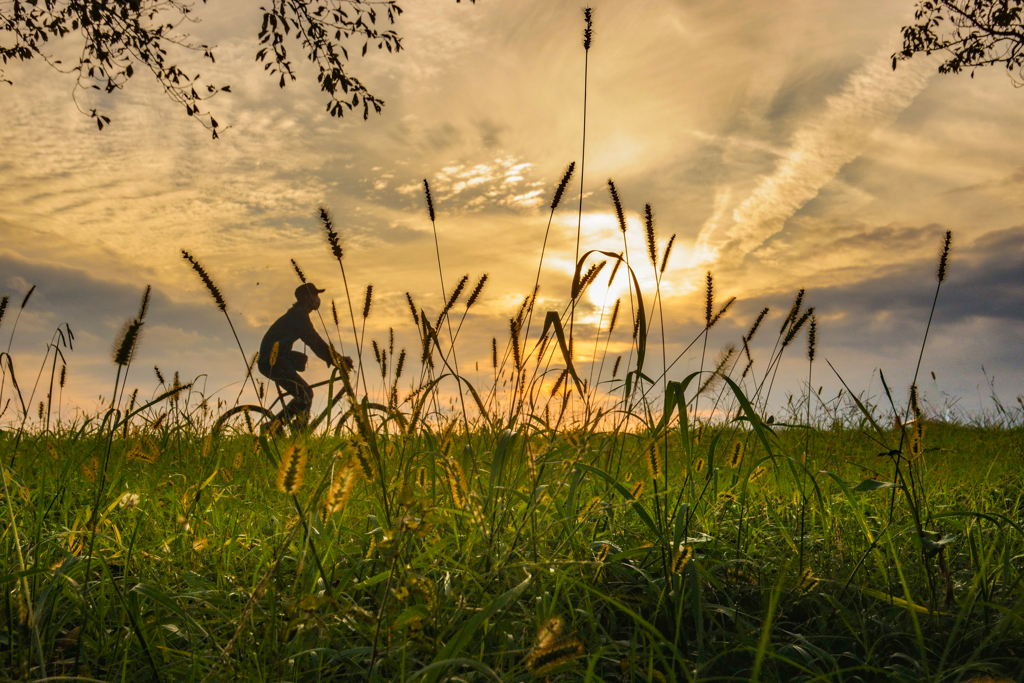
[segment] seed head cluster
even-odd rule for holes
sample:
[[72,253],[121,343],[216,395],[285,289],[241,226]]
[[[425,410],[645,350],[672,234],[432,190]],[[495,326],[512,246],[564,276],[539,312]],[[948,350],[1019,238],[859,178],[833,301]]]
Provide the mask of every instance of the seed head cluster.
[[225,300],[219,289],[213,281],[199,261],[185,250],[181,250],[183,258],[190,263],[192,268],[198,275],[213,298],[217,306],[222,312],[226,312],[227,305]]

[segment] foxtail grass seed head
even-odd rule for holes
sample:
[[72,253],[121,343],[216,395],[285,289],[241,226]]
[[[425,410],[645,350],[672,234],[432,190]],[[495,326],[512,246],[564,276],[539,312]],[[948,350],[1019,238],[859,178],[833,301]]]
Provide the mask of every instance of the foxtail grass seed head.
[[492,354],[491,358],[492,362],[492,367],[495,371],[498,365],[498,361],[497,344],[496,337],[492,337]]
[[920,411],[918,401],[918,390],[916,384],[911,384],[909,392],[909,404],[912,414],[915,420],[920,415]]
[[159,384],[165,384],[165,379],[160,370],[158,366],[154,366],[154,371]]
[[305,446],[299,445],[290,445],[282,455],[278,469],[277,486],[280,491],[289,495],[296,495],[301,488],[304,478],[307,452]]
[[551,207],[551,211],[554,212],[559,204],[570,181],[575,168],[575,161],[572,161],[567,167],[557,187],[552,200]]
[[815,358],[817,334],[816,329],[816,317],[812,315],[810,319],[808,330],[808,358],[811,363],[814,359]]
[[531,301],[531,296],[527,295],[524,299],[518,311],[515,319],[517,326],[521,329],[529,306]]
[[371,344],[374,354],[376,362],[379,364],[381,363],[381,356],[380,349],[376,340],[372,340]]
[[612,379],[616,378],[619,370],[622,357],[620,354],[616,359],[613,365],[612,374]]
[[279,355],[280,345],[280,341],[275,341],[272,347],[270,355],[268,360],[271,367],[276,366]]
[[441,313],[439,320],[444,318],[444,317],[455,304],[461,296],[469,279],[469,274],[462,276],[462,277],[452,292]]
[[425,194],[429,217],[432,223],[435,222],[435,211],[429,186],[428,182],[425,178],[423,182],[424,186]]
[[142,298],[137,318],[140,322],[144,320],[148,311],[151,293],[151,285],[147,285]]
[[617,257],[608,280],[608,288],[612,285],[619,270],[623,262],[623,255],[621,251]]
[[403,348],[400,352],[397,363],[395,367],[395,382],[401,377],[403,372],[406,359],[406,350]]
[[10,299],[9,295],[4,295],[0,300],[0,323],[1,325],[9,304]]
[[113,357],[114,363],[120,366],[124,366],[130,363],[137,345],[143,323],[136,319],[125,322],[114,348],[114,352]]
[[568,368],[562,370],[562,371],[558,376],[555,383],[552,388],[551,392],[551,396],[554,397],[562,386],[565,380],[568,373]]
[[332,318],[335,325],[337,328],[339,325],[339,318],[335,301],[332,298],[331,303],[331,308]]
[[706,463],[705,459],[701,458],[696,460],[694,464],[694,471],[699,474],[705,469]]
[[635,341],[637,340],[640,329],[640,319],[639,315],[640,311],[638,309],[634,318],[633,325],[632,336],[632,340]]
[[407,292],[406,295],[407,301],[416,326],[420,328],[420,317],[417,309],[412,298],[410,293]]
[[751,482],[755,482],[761,478],[767,471],[767,468],[763,466],[758,466],[751,474],[749,480]]
[[222,294],[200,263],[191,255],[185,250],[181,250],[183,258],[188,261],[193,269],[199,276],[218,307],[222,312],[226,312],[227,304]]
[[581,511],[581,515],[586,515],[591,513],[595,511],[598,507],[601,504],[602,500],[600,496],[593,496],[583,507]]
[[480,278],[471,293],[466,303],[466,308],[467,310],[475,304],[479,298],[489,277],[485,272]]
[[538,630],[534,647],[536,649],[544,649],[551,645],[561,636],[563,628],[563,621],[561,617],[556,616],[548,619],[542,624]]
[[369,316],[371,310],[373,293],[373,284],[368,284],[366,290],[363,309],[362,316],[364,320]]
[[585,290],[596,278],[607,263],[606,259],[597,264],[592,264],[580,279],[576,286],[573,296],[574,299],[580,297]]
[[757,331],[761,323],[769,311],[769,307],[765,307],[759,314],[755,320],[755,321],[745,337],[745,341],[749,342]]
[[516,319],[510,319],[510,339],[512,348],[514,364],[517,371],[521,369],[522,365],[521,350],[519,336],[519,325]]
[[585,650],[578,637],[572,636],[556,641],[544,650],[535,650],[528,659],[527,665],[532,674],[538,677],[542,677],[553,671],[558,667],[568,663],[585,655]]
[[684,571],[687,564],[693,556],[693,548],[689,545],[681,545],[678,549],[674,556],[671,569],[673,573],[680,574]]
[[30,298],[36,289],[36,285],[32,285],[25,295],[21,303],[20,310],[25,308]]
[[338,234],[333,228],[333,219],[327,207],[321,206],[318,211],[321,222],[324,228],[326,237],[334,257],[340,262],[343,257],[343,249],[340,243]]
[[620,310],[621,304],[621,296],[615,302],[610,320],[608,332],[608,336],[610,337],[614,330],[617,322]]
[[65,386],[66,382],[66,373],[67,367],[66,365],[62,365],[59,381],[59,386],[62,390]]
[[937,269],[937,278],[939,283],[943,282],[946,276],[948,257],[951,244],[952,235],[951,231],[946,231],[942,250],[940,256]]
[[803,326],[814,314],[814,307],[810,307],[804,313],[796,322],[792,324],[783,341],[782,346],[785,347],[792,341]]
[[736,441],[733,445],[728,465],[730,469],[735,469],[739,467],[742,462],[744,451],[744,443],[741,441]]
[[593,36],[593,18],[594,10],[589,7],[583,9],[584,19],[586,24],[583,35],[583,46],[586,52],[591,48]]
[[668,241],[662,260],[659,271],[659,275],[664,275],[674,243],[677,234],[673,234]]
[[650,476],[656,478],[664,474],[663,467],[664,463],[659,450],[657,441],[651,443],[648,447],[646,455],[646,462]]
[[611,178],[607,182],[615,211],[620,230],[624,234],[626,231],[627,226],[623,208],[620,198],[615,185]]
[[297,263],[295,259],[290,259],[291,264],[296,274],[300,280],[303,284],[307,283],[306,276]]
[[811,568],[807,567],[802,571],[799,581],[799,589],[804,592],[810,592],[817,588],[820,582],[820,580],[814,576]]
[[550,333],[544,333],[540,339],[537,346],[537,361],[538,365],[539,365],[544,356],[548,345],[551,339]]
[[429,364],[433,368],[432,355],[431,330],[429,322],[423,312],[420,318],[422,324],[421,329],[422,350],[421,359],[421,363]]
[[657,238],[654,221],[653,213],[650,204],[645,204],[645,231],[648,255],[654,268],[658,268],[657,247]]
[[800,313],[805,292],[805,289],[799,289],[792,307],[783,324],[779,334],[781,335],[792,322],[795,321]]
[[698,394],[702,394],[715,387],[724,375],[724,369],[730,362],[735,354],[736,350],[734,344],[727,344],[720,352],[714,369],[698,390]]
[[465,507],[466,499],[461,484],[459,475],[453,468],[458,466],[453,462],[449,462],[449,466],[445,468],[444,473],[453,504],[456,508],[461,509]]
[[924,430],[922,421],[919,419],[914,422],[911,432],[909,448],[910,458],[912,462],[917,460],[924,452],[923,442]]
[[709,329],[715,325],[727,312],[736,300],[736,297],[731,297],[720,309],[710,321],[707,327]]
[[335,470],[325,503],[325,508],[328,516],[332,515],[343,510],[347,503],[359,475],[359,468],[349,459]]
[[640,480],[635,483],[630,492],[631,497],[634,499],[639,499],[643,491],[645,485],[644,481]]
[[364,477],[369,481],[375,481],[374,470],[368,454],[368,447],[361,441],[356,443],[354,450],[356,458],[362,470]]
[[713,276],[709,270],[706,275],[705,309],[705,315],[706,327],[710,327],[713,314],[713,303],[714,299],[713,280]]

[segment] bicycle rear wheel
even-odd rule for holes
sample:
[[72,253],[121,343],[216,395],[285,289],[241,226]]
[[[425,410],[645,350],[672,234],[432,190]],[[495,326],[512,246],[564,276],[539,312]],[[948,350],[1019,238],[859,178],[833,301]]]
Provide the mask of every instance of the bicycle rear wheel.
[[222,435],[240,434],[251,435],[258,433],[261,423],[271,420],[274,415],[270,410],[258,405],[239,405],[227,410],[218,417],[211,430],[211,434],[215,436]]

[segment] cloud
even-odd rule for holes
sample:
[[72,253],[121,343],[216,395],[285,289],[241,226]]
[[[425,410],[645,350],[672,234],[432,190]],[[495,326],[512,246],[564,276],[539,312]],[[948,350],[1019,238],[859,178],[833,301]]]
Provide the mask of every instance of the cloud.
[[[437,260],[449,285],[464,273],[489,272],[491,284],[460,337],[460,359],[485,358],[535,279],[541,246],[547,241],[540,297],[550,309],[564,307],[576,244],[579,180],[584,179],[581,249],[624,249],[604,187],[614,177],[629,214],[628,246],[646,296],[654,286],[636,216],[646,201],[656,209],[661,236],[679,235],[662,287],[670,353],[678,353],[699,329],[701,278],[712,268],[724,296],[739,295],[736,311],[713,331],[711,347],[737,338],[766,301],[780,317],[798,287],[806,285],[822,316],[822,339],[868,383],[875,367],[915,362],[937,244],[945,226],[956,231],[953,267],[940,301],[928,354],[954,368],[964,358],[1005,358],[1000,348],[1019,348],[1017,232],[1002,229],[1020,221],[1022,139],[1016,132],[1020,98],[998,74],[928,79],[929,62],[916,60],[891,73],[887,57],[911,8],[888,2],[867,8],[838,0],[710,3],[657,0],[611,5],[598,10],[598,36],[588,62],[586,172],[581,157],[583,74],[579,8],[538,0],[512,3],[413,3],[395,28],[406,39],[400,54],[372,53],[352,62],[353,72],[388,103],[381,117],[331,119],[308,63],[284,91],[253,62],[250,10],[224,2],[206,7],[193,34],[218,45],[217,62],[203,75],[232,84],[232,92],[212,101],[218,120],[233,125],[216,143],[143,79],[108,100],[115,121],[101,133],[74,109],[65,83],[37,65],[17,65],[16,84],[0,102],[0,206],[0,286],[15,294],[34,281],[41,287],[19,326],[16,357],[36,359],[56,324],[66,318],[80,336],[73,367],[88,399],[109,383],[109,344],[147,282],[157,289],[140,360],[195,374],[211,372],[210,387],[239,381],[239,355],[224,321],[177,253],[181,246],[195,250],[221,285],[247,350],[289,303],[297,281],[288,261],[291,257],[344,308],[344,282],[323,241],[314,211],[321,202],[334,209],[345,246],[347,283],[356,298],[370,281],[378,293],[366,338],[382,339],[390,326],[414,349],[405,291],[434,315],[442,303]],[[575,159],[578,173],[548,231],[546,202],[567,163]],[[424,206],[422,178],[430,179],[437,208],[437,242]],[[1021,361],[998,360],[999,373],[1018,378]],[[700,358],[681,361],[696,370]]]
[[829,98],[824,111],[795,132],[790,146],[782,155],[772,173],[761,178],[751,193],[733,212],[731,223],[713,223],[699,241],[709,244],[718,258],[733,261],[740,260],[783,228],[787,220],[818,194],[822,187],[833,179],[841,168],[861,154],[868,147],[873,131],[892,122],[925,86],[930,76],[930,64],[921,62],[893,72],[881,53],[870,58],[865,65],[851,76],[839,94]]
[[[79,268],[25,259],[7,251],[0,251],[0,294],[10,294],[15,301],[33,284],[37,286],[18,326],[11,353],[18,367],[34,369],[39,366],[48,340],[57,326],[66,323],[74,335],[71,347],[64,350],[72,383],[64,395],[72,404],[87,407],[112,383],[114,367],[111,361],[111,347],[123,323],[136,315],[145,285],[100,279]],[[160,288],[154,288],[141,340],[133,362],[135,369],[131,381],[144,388],[152,387],[151,368],[158,364],[167,374],[179,369],[186,380],[205,374],[212,389],[238,381],[245,372],[237,348],[221,312],[210,301],[178,303],[173,300]],[[236,313],[232,316],[243,345],[251,352],[255,350],[261,331]],[[2,330],[9,336],[13,327],[6,318]],[[26,384],[25,369],[18,369],[21,384]]]

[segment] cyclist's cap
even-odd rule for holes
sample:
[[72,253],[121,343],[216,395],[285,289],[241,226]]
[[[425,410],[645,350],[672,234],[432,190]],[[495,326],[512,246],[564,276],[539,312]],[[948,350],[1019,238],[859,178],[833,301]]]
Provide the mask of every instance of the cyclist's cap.
[[313,283],[306,283],[299,286],[295,291],[295,296],[297,300],[305,296],[313,297],[317,294],[325,292],[325,289],[317,289]]

